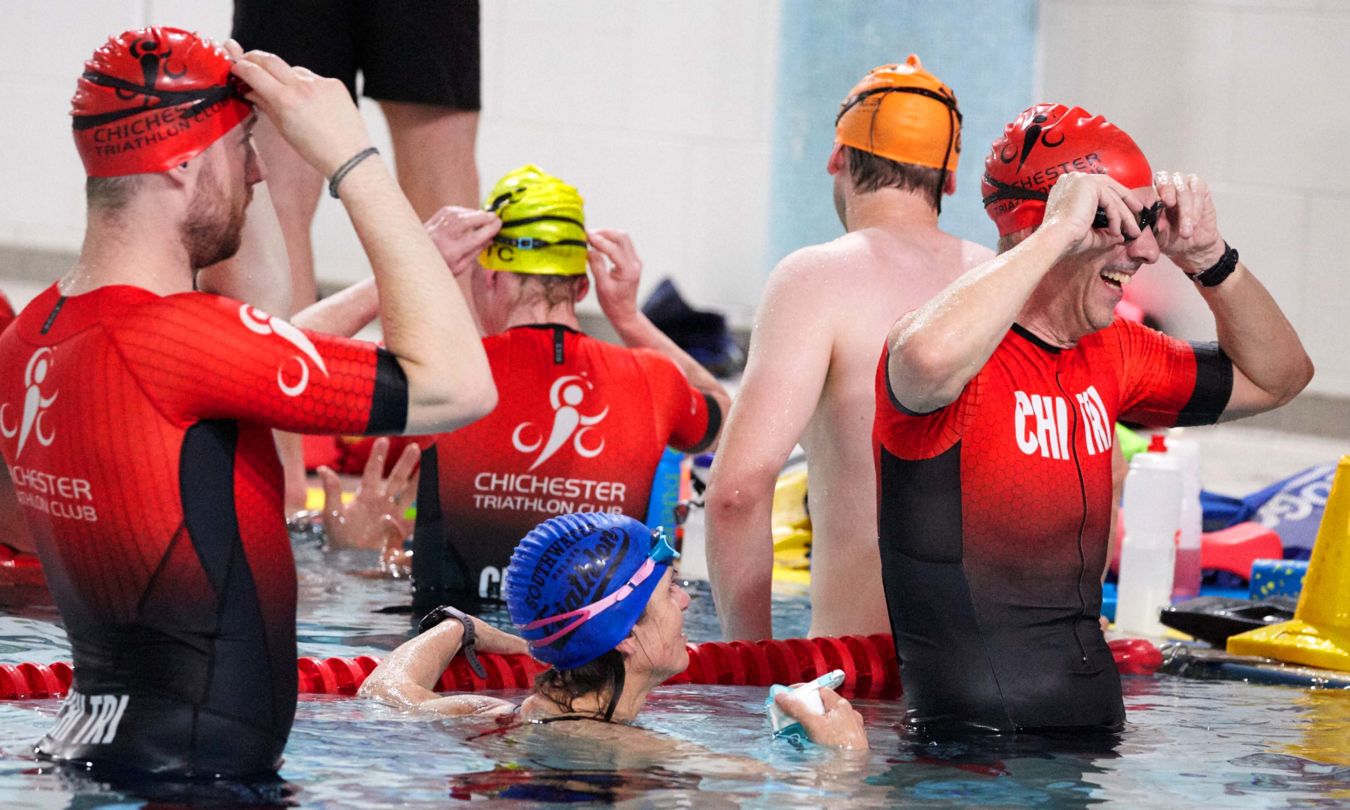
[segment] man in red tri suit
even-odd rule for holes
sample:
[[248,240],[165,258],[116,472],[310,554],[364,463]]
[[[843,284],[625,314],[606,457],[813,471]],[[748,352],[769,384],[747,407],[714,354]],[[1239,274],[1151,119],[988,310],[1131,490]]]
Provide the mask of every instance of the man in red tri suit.
[[[413,575],[418,607],[500,597],[503,575],[517,542],[536,524],[556,514],[598,510],[645,519],[655,469],[666,446],[693,452],[708,448],[715,440],[729,399],[716,379],[666,337],[638,309],[635,298],[642,265],[627,234],[610,230],[585,231],[581,197],[574,188],[530,165],[504,176],[488,195],[486,208],[501,218],[500,230],[490,234],[480,263],[470,269],[476,309],[488,337],[483,342],[501,395],[498,409],[471,428],[438,437],[427,448],[421,466],[414,537]],[[574,307],[588,292],[588,262],[602,310],[627,348],[611,345],[581,333]]]
[[[38,745],[39,756],[111,770],[194,776],[270,774],[278,767],[296,707],[295,573],[282,513],[282,478],[270,431],[421,432],[450,429],[485,414],[496,402],[489,369],[456,283],[380,160],[343,85],[261,52],[242,54],[176,28],[147,28],[112,37],[87,63],[71,106],[75,139],[87,172],[88,226],[75,269],[33,301],[0,340],[0,443],[72,646],[76,681],[55,725]],[[380,284],[386,348],[307,331],[238,301],[194,291],[196,272],[235,253],[253,185],[263,178],[250,138],[255,105],[307,161],[326,176],[347,209]]]
[[[877,373],[874,448],[878,470],[880,548],[886,594],[911,723],[933,727],[956,726],[1009,731],[1046,728],[1119,728],[1125,720],[1118,675],[1098,622],[1110,514],[1113,426],[1117,418],[1153,426],[1206,424],[1272,409],[1292,399],[1312,377],[1312,366],[1297,335],[1275,302],[1221,236],[1208,187],[1197,176],[1154,171],[1133,140],[1103,118],[1061,105],[1037,105],[1023,112],[994,144],[986,163],[984,204],[1000,232],[1000,255],[964,275],[930,302],[905,315],[893,327]],[[1216,318],[1218,345],[1192,345],[1112,316],[1133,273],[1164,255],[1189,275]]]

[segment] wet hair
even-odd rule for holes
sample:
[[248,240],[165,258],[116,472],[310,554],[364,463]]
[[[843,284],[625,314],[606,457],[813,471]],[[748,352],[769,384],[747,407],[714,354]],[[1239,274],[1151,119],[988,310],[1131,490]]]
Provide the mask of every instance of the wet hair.
[[1038,228],[1032,227],[1019,230],[1000,237],[997,243],[997,254],[1005,253],[1015,247],[1032,234]]
[[856,191],[864,193],[876,191],[883,188],[894,188],[917,192],[925,196],[930,202],[938,200],[942,194],[945,183],[946,172],[940,169],[895,161],[845,145],[844,149],[848,160],[848,169]]
[[625,669],[623,655],[616,649],[612,649],[590,662],[571,669],[559,669],[553,666],[538,675],[534,685],[535,691],[562,707],[567,714],[574,712],[573,703],[583,696],[610,694],[607,707],[602,716],[596,717],[607,722],[611,720],[623,690],[625,679]]
[[95,177],[91,176],[86,178],[86,202],[90,210],[96,209],[113,212],[123,209],[141,188],[141,175],[133,174],[113,177]]
[[528,274],[517,274],[521,281],[521,290],[518,303],[525,303],[540,299],[550,308],[575,302],[577,286],[587,277],[582,275]]

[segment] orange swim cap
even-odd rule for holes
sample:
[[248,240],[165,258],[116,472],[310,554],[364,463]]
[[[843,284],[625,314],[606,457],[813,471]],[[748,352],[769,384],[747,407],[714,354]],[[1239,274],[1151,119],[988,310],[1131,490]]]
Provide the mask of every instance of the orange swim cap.
[[903,64],[884,65],[873,69],[852,89],[842,103],[836,121],[836,143],[895,161],[955,172],[961,148],[961,116],[954,93],[939,79],[924,69],[918,57],[912,53]]
[[1130,136],[1101,116],[1094,116],[1079,107],[1069,108],[1064,105],[1038,104],[1023,111],[993,143],[985,164],[982,192],[986,213],[996,223],[1000,237],[1042,223],[1049,192],[1059,177],[1068,172],[1107,174],[1127,188],[1139,188],[1153,185],[1152,171],[1148,160]]
[[193,158],[249,116],[253,107],[240,96],[230,71],[232,60],[219,45],[194,33],[164,26],[127,31],[110,39],[87,61],[70,106],[76,145],[89,177],[106,177],[162,172]]

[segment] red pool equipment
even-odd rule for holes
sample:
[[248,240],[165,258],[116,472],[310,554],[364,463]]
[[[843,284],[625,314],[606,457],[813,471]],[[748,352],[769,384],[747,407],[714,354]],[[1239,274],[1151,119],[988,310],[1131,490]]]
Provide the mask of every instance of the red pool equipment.
[[[894,699],[902,692],[892,638],[884,634],[759,641],[709,642],[688,645],[690,663],[686,671],[668,680],[668,684],[711,684],[761,686],[807,682],[836,668],[845,671],[845,681],[838,691],[847,698]],[[458,692],[529,688],[546,666],[526,655],[479,654],[487,677],[477,676],[463,657],[455,657],[437,683],[437,691]],[[321,659],[304,656],[296,661],[300,694],[354,695],[380,661],[373,656],[351,658],[333,657]],[[0,665],[0,700],[60,697],[68,692],[73,676],[69,663]],[[1109,644],[1122,674],[1151,674],[1161,666],[1162,656],[1155,646],[1143,639],[1116,639]]]

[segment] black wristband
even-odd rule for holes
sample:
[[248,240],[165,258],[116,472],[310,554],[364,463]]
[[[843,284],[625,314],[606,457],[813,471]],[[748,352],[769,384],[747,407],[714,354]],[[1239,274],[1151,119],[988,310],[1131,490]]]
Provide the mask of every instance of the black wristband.
[[448,619],[454,619],[462,625],[464,630],[460,651],[464,656],[472,671],[480,678],[487,678],[486,671],[478,657],[475,649],[476,639],[476,633],[472,617],[448,605],[444,605],[434,609],[424,616],[419,624],[418,630],[419,634],[426,632]]
[[1202,272],[1189,276],[1192,281],[1204,287],[1214,287],[1224,281],[1237,267],[1239,256],[1238,251],[1230,246],[1225,242],[1225,250],[1219,261]]
[[331,198],[339,198],[338,186],[348,173],[366,158],[378,154],[378,149],[372,146],[362,150],[344,163],[337,169],[329,180],[328,187]]

